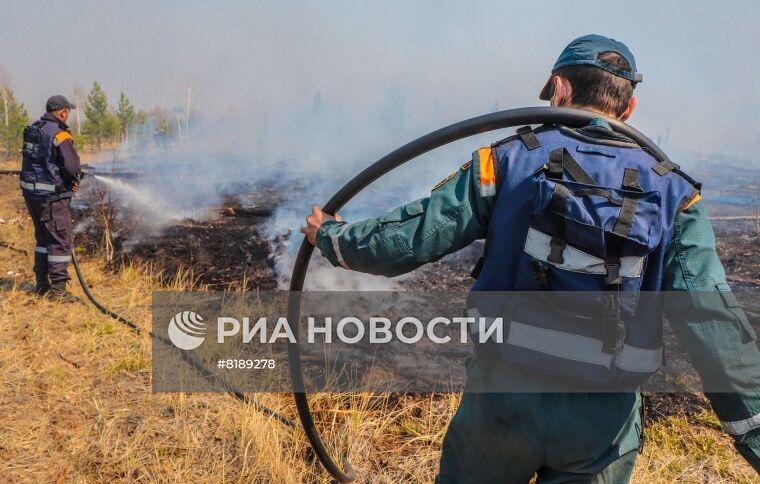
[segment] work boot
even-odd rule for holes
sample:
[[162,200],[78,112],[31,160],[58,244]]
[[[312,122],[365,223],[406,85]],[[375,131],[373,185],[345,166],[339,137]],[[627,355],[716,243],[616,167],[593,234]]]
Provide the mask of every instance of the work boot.
[[46,296],[50,299],[68,303],[81,302],[79,298],[70,293],[66,289],[66,281],[61,283],[53,283],[49,288],[46,294]]
[[43,296],[47,294],[50,289],[50,282],[46,281],[37,280],[35,290],[35,294],[39,296]]

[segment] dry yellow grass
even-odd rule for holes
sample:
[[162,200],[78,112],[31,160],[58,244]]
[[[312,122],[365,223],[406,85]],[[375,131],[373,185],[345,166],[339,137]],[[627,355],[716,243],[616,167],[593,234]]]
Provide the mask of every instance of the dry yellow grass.
[[16,170],[20,169],[20,165],[18,161],[14,160],[3,159],[1,155],[0,158],[0,170]]
[[[330,482],[313,457],[301,430],[284,427],[229,396],[210,394],[152,394],[150,390],[150,339],[138,336],[89,305],[55,303],[32,295],[33,276],[31,272],[32,228],[16,186],[17,178],[0,176],[0,241],[30,252],[28,256],[0,246],[0,482],[99,482],[103,481],[190,482]],[[317,420],[335,454],[347,454],[357,470],[360,482],[430,482],[436,474],[440,446],[447,424],[460,399],[455,395],[412,396],[355,394],[347,395],[320,394],[310,397]],[[717,428],[713,415],[707,413],[695,427],[682,418],[673,417],[648,427],[648,444],[635,471],[634,482],[757,482],[756,476],[731,447],[730,439]],[[117,273],[105,272],[99,260],[84,260],[82,266],[99,299],[147,328],[150,323],[150,293],[160,287],[155,266],[128,266]],[[296,413],[288,395],[258,395],[261,402],[293,418]],[[167,286],[181,290],[193,284],[188,272]],[[80,288],[72,287],[73,292],[82,297]]]

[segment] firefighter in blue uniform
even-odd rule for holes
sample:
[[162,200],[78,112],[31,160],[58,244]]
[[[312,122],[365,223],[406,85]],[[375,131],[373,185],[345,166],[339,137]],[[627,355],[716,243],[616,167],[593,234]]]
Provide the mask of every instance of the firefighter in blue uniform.
[[49,98],[46,104],[46,113],[37,121],[25,128],[20,183],[26,205],[33,222],[36,242],[34,264],[37,294],[69,300],[73,298],[65,289],[69,280],[68,265],[71,260],[72,244],[72,222],[70,208],[71,198],[78,188],[80,173],[80,162],[70,130],[66,123],[71,109],[77,108],[62,95],[56,95]]
[[[313,208],[302,231],[332,264],[346,269],[388,276],[403,274],[485,237],[485,252],[473,291],[536,291],[548,283],[561,284],[555,275],[568,275],[568,280],[592,282],[607,290],[636,283],[635,291],[673,291],[690,296],[675,303],[665,298],[660,306],[643,306],[649,317],[626,322],[627,332],[599,337],[597,346],[575,345],[579,337],[542,321],[510,326],[506,343],[494,352],[480,351],[468,366],[468,385],[476,381],[492,389],[500,381],[523,382],[533,393],[465,393],[444,439],[438,482],[527,482],[536,474],[539,482],[628,482],[641,443],[640,398],[638,392],[596,393],[562,393],[546,386],[525,368],[536,367],[590,379],[614,376],[637,385],[658,369],[662,361],[661,318],[655,311],[663,310],[680,340],[686,342],[705,385],[732,390],[706,394],[726,431],[733,436],[736,449],[760,472],[760,355],[753,330],[731,292],[715,249],[715,238],[697,184],[674,164],[655,160],[626,137],[614,132],[601,116],[579,130],[556,126],[519,129],[517,135],[476,151],[470,161],[432,190],[429,197],[409,203],[379,218],[349,223]],[[633,55],[624,44],[597,34],[574,39],[563,51],[539,97],[553,105],[585,109],[625,121],[637,106],[633,91],[640,79]],[[534,220],[533,192],[525,191],[535,182],[558,196],[543,200],[547,204],[575,202],[580,193],[608,198],[620,220],[608,229],[637,253],[604,259],[577,249],[584,236],[571,218],[584,210],[605,205],[597,202],[565,210],[560,232],[542,233],[553,221]],[[718,294],[718,304],[702,304],[703,294]]]

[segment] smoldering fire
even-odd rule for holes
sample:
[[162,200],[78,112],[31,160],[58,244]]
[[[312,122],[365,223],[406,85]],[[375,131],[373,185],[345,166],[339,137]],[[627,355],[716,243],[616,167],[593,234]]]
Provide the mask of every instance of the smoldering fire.
[[[424,339],[435,344],[444,344],[452,342],[467,343],[470,335],[482,343],[488,341],[503,342],[503,318],[469,317],[436,317],[423,321],[415,317],[404,317],[393,321],[384,317],[370,317],[365,321],[358,317],[348,316],[339,319],[331,317],[308,317],[306,321],[306,342],[310,344],[340,342],[346,344],[355,344],[360,342],[377,343],[381,344],[396,341],[406,344],[420,343]],[[250,318],[217,317],[217,342],[222,344],[234,337],[242,337],[242,343],[247,344],[253,341],[264,344],[270,344],[283,341],[294,343],[298,342],[287,317],[279,317],[273,321],[265,317],[258,318],[254,323]]]

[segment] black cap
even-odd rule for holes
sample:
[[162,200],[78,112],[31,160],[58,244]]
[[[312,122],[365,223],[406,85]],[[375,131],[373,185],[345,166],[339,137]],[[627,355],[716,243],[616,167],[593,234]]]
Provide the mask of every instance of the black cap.
[[68,100],[65,96],[61,95],[55,95],[50,97],[47,101],[46,106],[46,111],[51,112],[66,108],[72,109],[76,109],[76,106]]

